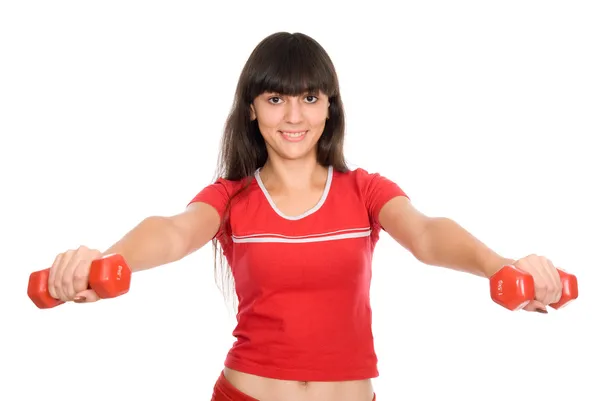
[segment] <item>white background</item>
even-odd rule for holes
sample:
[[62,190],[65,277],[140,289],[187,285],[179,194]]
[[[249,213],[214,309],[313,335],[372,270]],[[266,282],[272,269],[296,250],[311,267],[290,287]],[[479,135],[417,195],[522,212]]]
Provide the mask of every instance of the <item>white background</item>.
[[421,264],[384,234],[377,247],[372,288],[373,326],[381,376],[373,381],[379,400],[415,400],[454,399],[466,400],[599,400],[598,236],[598,135],[600,131],[600,16],[592,1],[446,1],[393,2],[395,9],[376,1],[342,8],[310,2],[221,2],[202,7],[199,2],[68,1],[36,2],[4,1],[0,7],[0,143],[2,267],[0,366],[0,399],[13,400],[208,400],[230,345],[234,321],[213,280],[212,249],[209,245],[182,261],[134,275],[130,292],[121,298],[85,305],[68,304],[51,310],[37,310],[25,295],[29,273],[49,266],[57,253],[82,244],[104,250],[146,216],[176,214],[213,177],[221,132],[241,67],[256,44],[274,31],[301,31],[314,37],[327,49],[338,70],[348,121],[346,153],[351,163],[397,181],[423,212],[453,218],[499,252],[513,258],[540,253],[579,277],[580,298],[562,310],[544,314],[506,311],[491,301],[485,279]]

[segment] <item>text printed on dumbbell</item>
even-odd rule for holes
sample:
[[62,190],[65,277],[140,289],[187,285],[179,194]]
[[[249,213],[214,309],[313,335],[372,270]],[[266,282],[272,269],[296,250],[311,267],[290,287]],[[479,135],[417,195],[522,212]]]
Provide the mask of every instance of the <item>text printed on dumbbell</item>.
[[499,280],[497,284],[497,287],[498,295],[501,296],[503,295],[503,280]]
[[120,265],[118,266],[117,275],[117,280],[120,280],[121,279],[121,275],[123,267]]

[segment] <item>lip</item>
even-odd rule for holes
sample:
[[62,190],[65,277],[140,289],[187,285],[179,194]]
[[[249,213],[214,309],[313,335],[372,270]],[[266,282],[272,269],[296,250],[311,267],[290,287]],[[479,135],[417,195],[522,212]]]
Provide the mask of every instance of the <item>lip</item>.
[[[299,142],[303,140],[306,136],[307,131],[309,130],[295,130],[293,131],[279,131],[279,132],[284,139],[285,140],[289,142]],[[293,134],[299,134],[301,135],[293,136],[289,136]]]
[[284,133],[293,133],[291,134],[298,133],[302,133],[307,131],[309,130],[279,130],[279,132]]

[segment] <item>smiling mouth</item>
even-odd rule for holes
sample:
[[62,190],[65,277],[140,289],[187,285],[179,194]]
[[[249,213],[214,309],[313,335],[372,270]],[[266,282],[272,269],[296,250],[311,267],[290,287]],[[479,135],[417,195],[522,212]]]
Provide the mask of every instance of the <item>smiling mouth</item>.
[[302,140],[308,131],[279,131],[285,139],[286,139],[290,141],[297,141]]

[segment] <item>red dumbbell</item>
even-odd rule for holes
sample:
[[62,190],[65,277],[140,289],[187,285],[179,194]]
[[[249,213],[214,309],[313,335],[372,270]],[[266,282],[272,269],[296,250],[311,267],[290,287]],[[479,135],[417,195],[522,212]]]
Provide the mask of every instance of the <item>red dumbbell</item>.
[[[111,254],[91,262],[88,283],[88,288],[94,290],[101,299],[113,298],[128,293],[131,279],[131,271],[129,267],[122,256],[117,254]],[[49,268],[31,273],[29,280],[27,293],[29,297],[37,307],[41,309],[52,308],[65,302],[53,298],[48,291]]]
[[[490,278],[490,293],[493,301],[502,306],[512,311],[521,309],[535,298],[535,289],[533,277],[529,274],[511,265],[506,265]],[[563,307],[578,297],[578,289],[577,280],[574,275],[558,270],[562,286],[562,294],[559,301],[548,306],[557,309]]]

